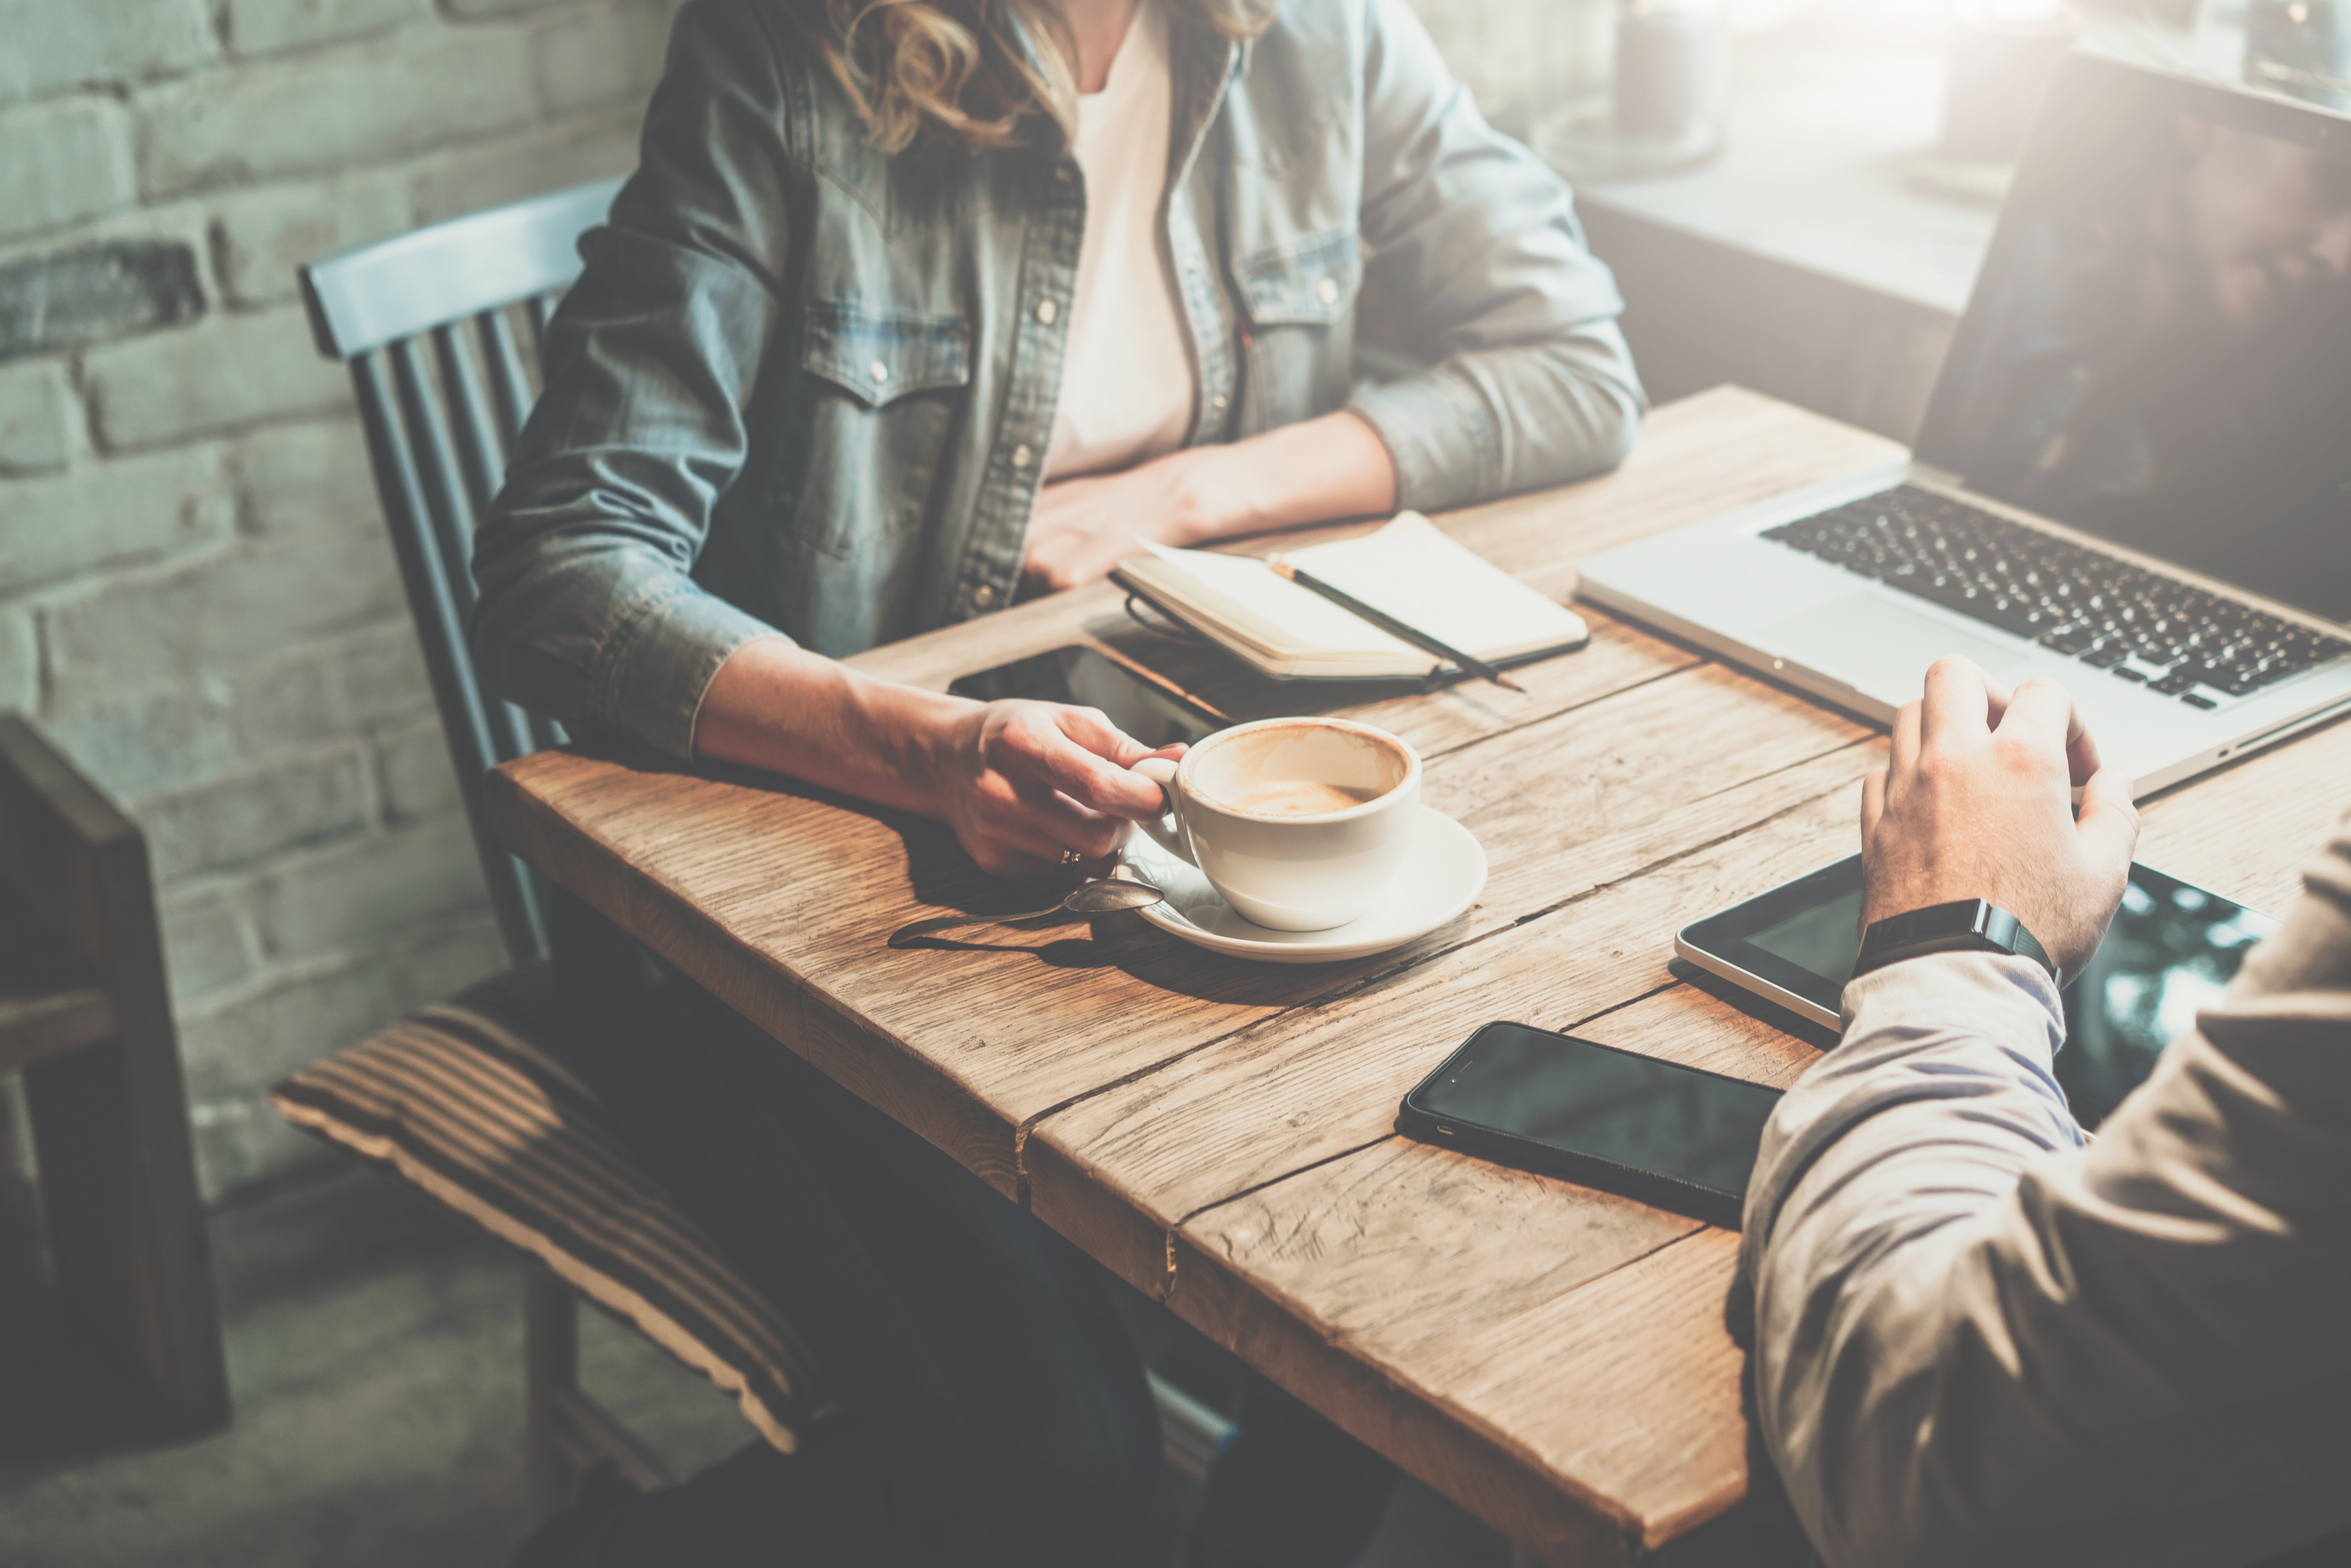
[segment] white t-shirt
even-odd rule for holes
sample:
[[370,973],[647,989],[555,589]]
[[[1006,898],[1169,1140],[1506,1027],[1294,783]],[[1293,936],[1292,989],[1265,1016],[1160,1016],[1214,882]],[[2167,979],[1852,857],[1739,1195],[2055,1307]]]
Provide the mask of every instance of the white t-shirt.
[[1123,469],[1179,448],[1189,432],[1195,402],[1195,377],[1159,232],[1171,138],[1172,92],[1166,19],[1155,0],[1144,0],[1114,57],[1102,92],[1081,97],[1074,153],[1084,177],[1087,205],[1061,387],[1044,472],[1048,479]]

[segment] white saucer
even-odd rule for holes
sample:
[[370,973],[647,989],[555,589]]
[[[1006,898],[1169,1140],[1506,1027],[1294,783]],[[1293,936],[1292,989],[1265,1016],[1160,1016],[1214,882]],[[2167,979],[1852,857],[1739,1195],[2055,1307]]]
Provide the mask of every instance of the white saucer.
[[1474,903],[1485,886],[1488,872],[1485,853],[1475,835],[1448,816],[1423,805],[1413,831],[1413,841],[1395,880],[1366,913],[1348,925],[1315,932],[1281,932],[1252,924],[1229,907],[1199,871],[1138,833],[1123,854],[1123,867],[1165,893],[1165,902],[1138,910],[1142,918],[1182,939],[1214,952],[1275,963],[1328,962],[1362,957],[1407,944],[1453,920]]

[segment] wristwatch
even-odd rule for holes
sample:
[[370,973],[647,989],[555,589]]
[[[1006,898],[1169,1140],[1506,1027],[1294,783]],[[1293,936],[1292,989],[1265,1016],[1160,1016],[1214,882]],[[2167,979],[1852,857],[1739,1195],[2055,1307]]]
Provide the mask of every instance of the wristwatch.
[[2059,969],[2043,946],[2014,915],[1980,898],[1936,905],[1873,922],[1866,930],[1852,973],[1855,977],[1905,959],[1933,953],[1971,951],[2011,954],[2029,958],[2048,971],[2053,982],[2064,983]]

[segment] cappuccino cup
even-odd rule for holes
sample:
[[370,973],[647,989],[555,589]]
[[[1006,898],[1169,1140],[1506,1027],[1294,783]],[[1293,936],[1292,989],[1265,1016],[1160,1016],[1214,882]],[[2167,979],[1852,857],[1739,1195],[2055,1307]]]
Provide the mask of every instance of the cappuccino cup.
[[1335,717],[1264,719],[1222,730],[1194,745],[1180,762],[1147,758],[1134,770],[1161,785],[1169,808],[1165,818],[1140,825],[1161,847],[1198,868],[1232,909],[1255,925],[1285,931],[1318,931],[1343,925],[1363,915],[1396,875],[1410,845],[1419,807],[1421,764],[1410,745],[1383,729]]

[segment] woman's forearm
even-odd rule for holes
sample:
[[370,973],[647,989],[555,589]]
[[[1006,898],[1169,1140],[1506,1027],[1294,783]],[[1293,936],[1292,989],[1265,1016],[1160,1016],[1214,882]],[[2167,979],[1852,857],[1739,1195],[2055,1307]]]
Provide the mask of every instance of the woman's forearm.
[[875,679],[778,637],[748,643],[726,662],[707,688],[693,733],[695,755],[775,772],[873,802],[936,816],[942,814],[936,740],[948,727],[980,706],[965,699]]
[[1396,468],[1384,444],[1365,420],[1342,410],[1224,445],[1191,449],[1203,468],[1194,482],[1204,493],[1201,506],[1193,510],[1184,544],[1197,544],[1236,536],[1353,517],[1383,516],[1394,509],[1397,494]]

